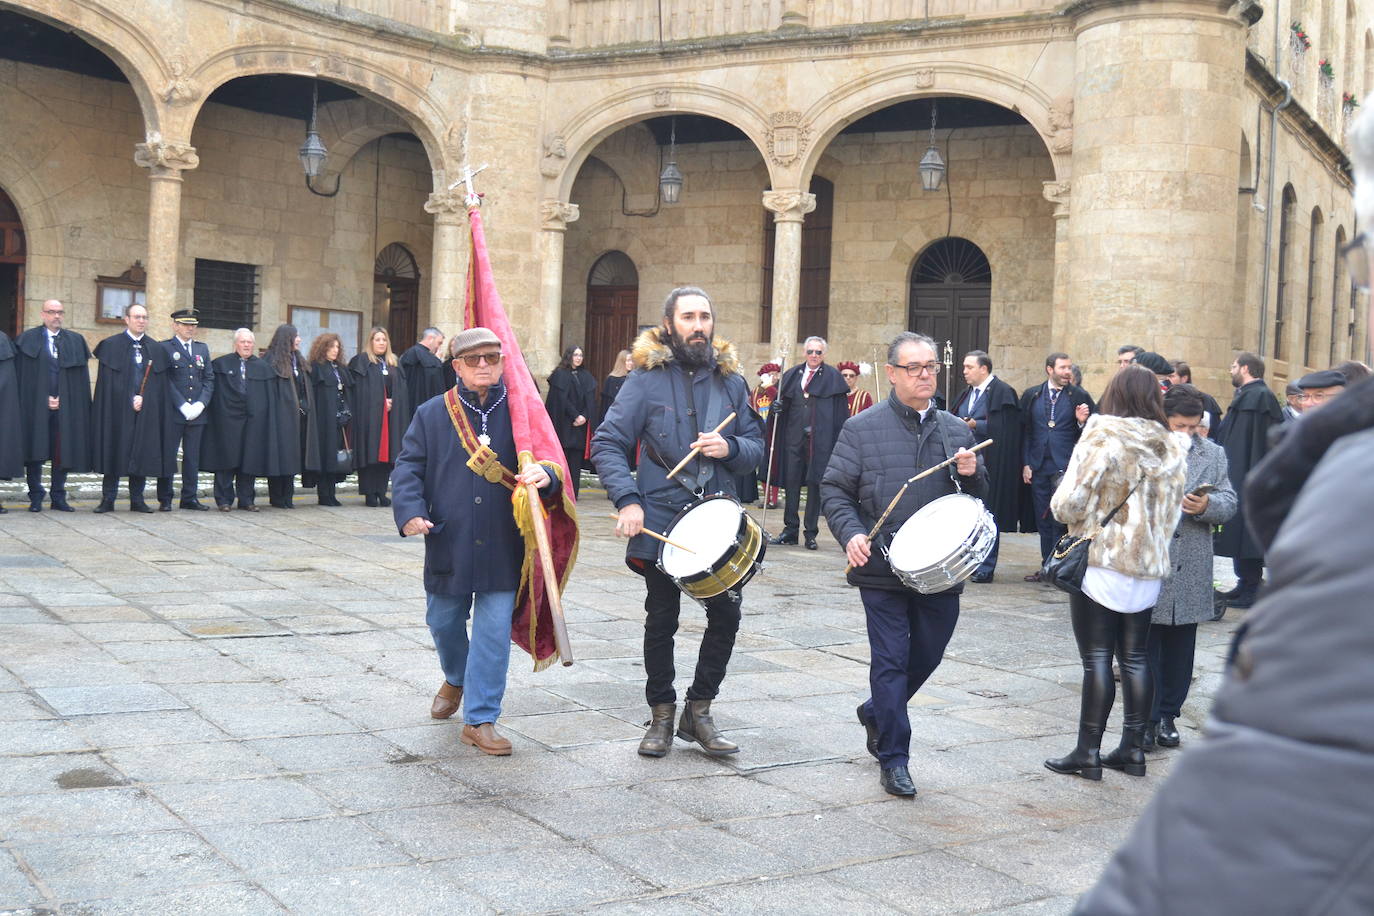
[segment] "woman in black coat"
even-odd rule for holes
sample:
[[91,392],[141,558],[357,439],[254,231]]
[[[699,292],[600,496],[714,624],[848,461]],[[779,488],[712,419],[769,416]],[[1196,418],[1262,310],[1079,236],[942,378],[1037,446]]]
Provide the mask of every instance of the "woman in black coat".
[[302,469],[302,430],[306,409],[297,381],[304,368],[298,359],[299,336],[295,326],[284,324],[278,327],[263,357],[248,364],[246,368],[248,415],[244,428],[244,450],[241,469],[246,476],[267,478],[270,502],[274,508],[293,509],[294,478]]
[[560,365],[548,376],[549,390],[546,400],[546,407],[565,454],[575,497],[579,493],[580,475],[589,442],[590,422],[595,417],[596,395],[596,383],[584,366],[582,347],[574,346],[565,350]]
[[348,366],[341,364],[342,344],[338,334],[326,333],[316,338],[311,347],[308,370],[313,392],[314,409],[309,426],[318,454],[317,494],[319,506],[340,506],[335,489],[352,469],[351,405],[353,378]]
[[375,326],[370,332],[364,350],[353,357],[349,364],[354,386],[353,409],[353,466],[358,469],[359,490],[369,507],[390,506],[392,502],[386,495],[390,474],[410,418],[407,387],[385,329]]

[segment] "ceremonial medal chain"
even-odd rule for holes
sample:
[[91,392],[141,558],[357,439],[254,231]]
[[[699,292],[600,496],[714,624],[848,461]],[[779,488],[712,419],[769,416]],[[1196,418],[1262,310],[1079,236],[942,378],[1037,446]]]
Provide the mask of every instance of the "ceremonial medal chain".
[[478,437],[479,443],[483,446],[490,446],[491,439],[487,432],[489,415],[503,402],[506,396],[507,390],[503,388],[502,392],[490,408],[484,411],[472,405],[458,392],[457,397],[464,407],[478,414],[481,419],[481,431]]

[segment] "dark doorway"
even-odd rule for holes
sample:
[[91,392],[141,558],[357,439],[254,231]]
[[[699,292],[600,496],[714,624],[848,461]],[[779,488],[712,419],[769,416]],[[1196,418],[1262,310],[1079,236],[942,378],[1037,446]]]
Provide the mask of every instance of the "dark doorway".
[[621,251],[611,251],[599,258],[590,271],[587,285],[586,330],[583,346],[585,363],[599,384],[612,370],[615,357],[620,350],[630,348],[636,335],[638,324],[638,277],[634,262]]
[[975,244],[963,238],[947,237],[931,243],[917,258],[912,268],[909,301],[909,328],[934,338],[942,352],[946,340],[951,341],[956,370],[964,354],[973,349],[987,350],[989,344],[991,270],[987,258]]
[[418,341],[419,271],[413,255],[400,243],[391,243],[378,254],[374,267],[375,298],[385,299],[382,309],[374,312],[374,323],[386,327],[391,340],[393,350],[399,354]]
[[24,269],[26,253],[26,240],[17,209],[4,191],[0,189],[0,329],[13,338],[23,330],[24,294]]

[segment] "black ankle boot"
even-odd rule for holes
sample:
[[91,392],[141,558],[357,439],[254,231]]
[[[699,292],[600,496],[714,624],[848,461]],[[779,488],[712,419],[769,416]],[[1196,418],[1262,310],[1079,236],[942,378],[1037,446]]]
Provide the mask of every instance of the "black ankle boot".
[[711,700],[690,700],[686,701],[677,731],[677,736],[685,740],[697,742],[708,754],[719,756],[734,754],[739,750],[738,745],[724,738],[714,724],[710,711]]
[[1145,726],[1130,728],[1124,728],[1119,746],[1101,758],[1102,766],[1124,772],[1128,775],[1143,777],[1146,773],[1146,762],[1141,745]]
[[1159,725],[1157,736],[1159,746],[1174,748],[1179,746],[1181,739],[1172,716],[1163,716]]
[[1101,730],[1080,725],[1077,747],[1064,757],[1044,760],[1044,765],[1053,772],[1068,775],[1077,775],[1092,781],[1100,781],[1102,777],[1102,763],[1099,752],[1101,737]]
[[638,754],[648,757],[664,757],[671,747],[673,734],[673,723],[676,713],[676,703],[651,705],[651,719],[648,724],[646,733],[639,744]]

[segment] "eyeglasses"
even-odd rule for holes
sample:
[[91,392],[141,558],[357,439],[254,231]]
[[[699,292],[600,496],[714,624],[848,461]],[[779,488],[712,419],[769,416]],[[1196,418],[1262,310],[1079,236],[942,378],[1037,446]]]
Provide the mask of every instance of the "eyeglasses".
[[503,354],[499,353],[492,353],[464,354],[456,358],[462,360],[467,367],[476,368],[483,362],[492,366],[496,366],[500,365],[503,359]]
[[46,315],[60,316],[64,314],[64,310],[60,309],[56,310],[44,309],[42,313]]
[[905,370],[908,377],[917,377],[921,375],[928,375],[933,377],[937,375],[943,365],[939,360],[925,364],[913,363],[905,365],[889,364],[894,368]]
[[1342,247],[1339,253],[1345,262],[1354,287],[1360,290],[1366,290],[1370,289],[1371,273],[1371,263],[1368,247],[1369,237],[1362,231],[1350,242]]
[[825,351],[818,349],[809,349],[805,351],[805,355],[824,355]]
[[1316,392],[1304,392],[1297,397],[1300,401],[1306,403],[1322,403],[1339,395],[1341,391],[1333,392],[1314,391]]

